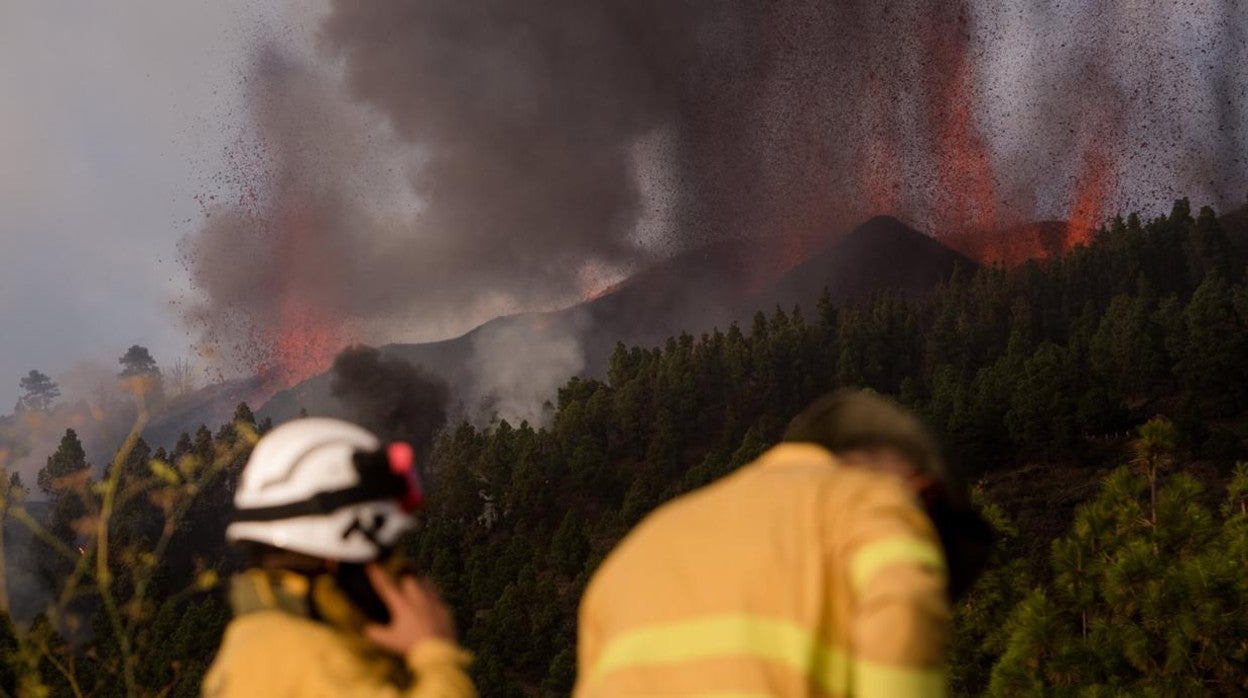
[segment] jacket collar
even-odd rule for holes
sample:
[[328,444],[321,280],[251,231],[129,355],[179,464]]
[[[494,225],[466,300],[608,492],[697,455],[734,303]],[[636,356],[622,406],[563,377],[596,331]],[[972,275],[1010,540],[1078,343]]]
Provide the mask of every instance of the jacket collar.
[[834,455],[826,449],[813,443],[801,442],[782,442],[765,451],[755,462],[763,467],[782,467],[798,465],[809,466],[816,464],[821,464],[830,467],[837,467],[838,463]]
[[310,576],[286,570],[249,569],[230,578],[230,601],[235,617],[260,611],[274,610],[329,624],[337,629],[358,634],[368,622],[340,589],[331,575],[325,574]]
[[229,598],[235,617],[262,610],[277,610],[303,617],[311,617],[311,608],[309,599],[311,583],[309,578],[292,572],[250,569],[230,578]]
[[390,680],[399,685],[407,685],[411,678],[402,661],[365,640],[362,631],[367,621],[338,587],[331,575],[325,574],[310,576],[286,570],[250,569],[231,577],[229,595],[235,618],[262,611],[276,611],[323,623],[338,631],[340,640],[358,655],[380,663]]

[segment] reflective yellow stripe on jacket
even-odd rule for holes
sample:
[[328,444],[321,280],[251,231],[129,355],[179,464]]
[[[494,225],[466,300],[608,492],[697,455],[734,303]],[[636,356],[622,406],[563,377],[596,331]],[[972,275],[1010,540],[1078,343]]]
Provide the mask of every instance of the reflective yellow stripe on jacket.
[[592,670],[590,681],[591,685],[614,671],[643,665],[676,664],[714,658],[737,657],[761,659],[783,665],[800,674],[808,674],[810,679],[830,691],[847,684],[849,663],[845,654],[823,646],[809,633],[798,625],[784,621],[759,618],[744,614],[734,614],[638,629],[616,638],[606,646]]
[[[892,666],[852,659],[844,652],[825,645],[799,625],[787,621],[754,617],[746,614],[732,614],[634,630],[615,639],[606,646],[592,670],[588,682],[591,687],[617,671],[650,665],[679,664],[709,659],[734,658],[762,660],[782,665],[812,682],[828,693],[842,695],[847,693],[852,680],[857,693],[885,696],[943,696],[945,688],[943,672]],[[759,694],[717,694],[721,698],[745,698]]]
[[858,659],[854,664],[854,677],[855,695],[889,697],[910,697],[939,698],[945,696],[947,691],[946,677],[942,669],[911,669],[888,666]]
[[850,564],[850,572],[851,582],[856,593],[860,593],[877,573],[891,565],[902,564],[917,564],[944,572],[945,564],[942,551],[929,541],[908,537],[893,537],[871,543],[862,547],[852,558]]

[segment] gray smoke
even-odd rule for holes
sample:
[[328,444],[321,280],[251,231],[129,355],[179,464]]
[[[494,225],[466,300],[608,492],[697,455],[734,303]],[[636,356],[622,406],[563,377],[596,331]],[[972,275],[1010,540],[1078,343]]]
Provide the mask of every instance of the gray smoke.
[[993,132],[1004,155],[1000,169],[1016,189],[1038,192],[1040,214],[1052,201],[1067,201],[1088,151],[1098,145],[1109,150],[1113,185],[1106,202],[1107,214],[1139,209],[1149,212],[1165,210],[1173,198],[1184,196],[1225,209],[1242,204],[1248,186],[1248,168],[1241,155],[1245,146],[1245,88],[1248,77],[1242,69],[1248,13],[1244,0],[1191,0],[1169,3],[1142,3],[1131,0],[1110,0],[1101,2],[1058,1],[1017,9],[1001,4],[984,24],[1001,33],[984,45],[1001,70],[984,104],[998,116]]
[[[294,377],[322,367],[347,340],[378,342],[451,335],[498,314],[567,305],[630,270],[705,242],[744,236],[777,239],[836,234],[873,213],[892,213],[930,231],[941,207],[991,207],[1000,226],[1040,218],[1067,218],[1081,191],[1102,219],[1127,208],[1164,209],[1179,194],[1226,207],[1241,202],[1248,183],[1243,153],[1245,8],[1242,0],[1194,0],[1170,4],[1059,1],[1023,7],[987,2],[916,0],[897,2],[626,0],[378,0],[366,3],[334,0],[321,25],[319,66],[262,46],[248,77],[254,139],[240,146],[241,196],[214,204],[208,225],[186,242],[188,265],[205,300],[189,314],[220,355],[245,366],[292,365]],[[665,215],[651,222],[642,182],[665,181]]]
[[502,419],[516,425],[526,421],[535,426],[546,425],[553,414],[552,401],[569,377],[579,374],[587,362],[580,340],[589,322],[583,313],[572,313],[571,317],[554,318],[548,315],[529,315],[507,324],[494,323],[484,326],[473,335],[470,355],[466,358],[466,368],[470,377],[463,399],[469,414],[483,421]]
[[[109,463],[118,448],[136,424],[138,413],[132,388],[118,379],[116,370],[101,364],[86,361],[76,363],[63,373],[53,376],[62,390],[61,398],[51,410],[22,412],[0,421],[0,464],[8,474],[17,473],[36,501],[46,496],[36,488],[37,474],[57,448],[67,429],[74,429],[79,436],[89,461],[99,470]],[[149,399],[145,399],[145,406],[150,409],[158,407]]]
[[[335,3],[323,27],[324,42],[346,61],[350,95],[378,107],[401,137],[426,149],[421,170],[412,183],[429,203],[423,224],[441,232],[442,253],[463,255],[474,278],[492,284],[565,283],[562,267],[591,257],[607,262],[633,261],[638,251],[632,235],[639,205],[633,149],[639,139],[663,127],[702,137],[679,138],[677,158],[690,179],[686,198],[711,216],[729,183],[757,170],[748,151],[731,154],[722,139],[731,131],[748,145],[748,112],[758,99],[766,47],[754,38],[764,13],[755,3],[637,2],[582,2],[566,0],[460,2],[435,0],[421,2]],[[716,218],[702,222],[713,230]]]
[[1248,100],[1248,72],[1243,67],[1248,59],[1248,3],[1243,0],[1221,0],[1220,12],[1214,14],[1214,20],[1219,29],[1207,54],[1206,70],[1210,76],[1209,92],[1216,132],[1205,146],[1207,153],[1212,150],[1212,156],[1207,159],[1203,172],[1217,202],[1240,202],[1246,193],[1237,187],[1248,167],[1245,152],[1248,147],[1248,129],[1245,125],[1245,104]]

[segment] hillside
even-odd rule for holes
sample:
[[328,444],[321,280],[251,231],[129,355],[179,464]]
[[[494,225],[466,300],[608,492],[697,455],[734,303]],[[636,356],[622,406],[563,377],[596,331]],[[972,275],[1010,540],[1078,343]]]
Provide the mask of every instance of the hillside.
[[956,267],[970,274],[977,266],[975,262],[939,241],[917,231],[892,217],[878,216],[857,227],[837,243],[827,246],[785,274],[772,285],[749,297],[735,319],[743,320],[746,311],[779,307],[788,309],[796,305],[807,306],[827,289],[830,300],[838,302],[861,298],[880,290],[898,291],[908,298],[917,299],[948,278]]
[[215,383],[190,393],[179,396],[169,401],[144,430],[143,436],[149,443],[166,446],[172,445],[182,433],[192,433],[202,425],[222,424],[228,421],[239,403],[255,403],[267,394],[264,376],[255,376],[245,379],[239,379]]
[[[843,300],[806,303],[801,313],[775,308],[742,326],[697,337],[685,332],[658,346],[616,346],[603,378],[572,377],[550,391],[550,422],[543,428],[501,420],[482,427],[462,423],[445,430],[425,462],[428,504],[418,533],[402,551],[446,593],[465,644],[479,657],[472,670],[482,696],[567,696],[575,676],[576,607],[591,573],[633,525],[658,505],[737,469],[775,441],[792,415],[828,389],[853,384],[893,395],[926,417],[943,439],[948,460],[968,473],[1001,538],[996,559],[975,590],[957,605],[949,668],[953,695],[1051,695],[1083,690],[1105,694],[1243,696],[1248,580],[1241,569],[1248,545],[1248,466],[1248,416],[1248,220],[1218,217],[1179,200],[1168,217],[1117,222],[1091,243],[1036,266],[977,268],[920,293],[924,277],[888,267],[891,251],[926,245],[903,228],[880,220],[865,249],[893,240],[874,261],[848,236],[815,267],[846,264],[901,286]],[[145,445],[113,472],[120,492],[158,492],[159,496],[119,499],[114,537],[87,540],[84,554],[153,562],[115,569],[117,607],[152,609],[120,650],[99,607],[83,617],[104,634],[87,638],[65,622],[62,639],[0,637],[0,645],[57,656],[65,666],[80,667],[79,656],[102,658],[76,679],[99,688],[117,684],[121,657],[133,663],[135,684],[176,695],[193,695],[228,617],[223,593],[203,594],[236,569],[222,542],[222,526],[256,418],[240,407],[236,425],[199,431],[153,462]],[[79,544],[70,522],[101,493],[79,451],[75,485],[57,490],[48,510],[52,536],[32,541],[23,550],[53,594],[66,586],[70,566],[45,541]],[[31,662],[22,676],[38,675],[53,696],[71,693],[66,675]],[[94,565],[79,566],[89,578],[69,603],[91,611],[100,573]],[[801,286],[806,271],[800,264],[750,296]],[[455,366],[467,345],[450,343],[416,348]],[[11,694],[17,676],[0,672],[0,688]],[[935,260],[959,261],[936,246],[925,246]],[[494,323],[524,322],[540,330],[542,315]],[[132,598],[146,578],[155,583],[143,598]]]
[[[634,276],[599,297],[560,311],[498,318],[458,338],[427,344],[395,344],[382,347],[384,353],[400,356],[446,379],[454,396],[481,392],[467,360],[478,346],[494,337],[525,338],[506,350],[521,355],[548,337],[574,337],[583,358],[582,377],[603,377],[617,342],[629,346],[653,346],[683,332],[696,335],[736,323],[747,324],[759,309],[810,307],[826,288],[831,301],[842,303],[889,288],[915,299],[949,276],[957,266],[972,271],[974,262],[890,217],[875,217],[836,241],[806,241],[811,251],[805,260],[789,270],[779,258],[783,253],[764,240],[729,241],[685,253]],[[277,422],[296,416],[302,408],[311,414],[342,415],[341,409],[330,396],[329,375],[321,374],[276,395],[257,412]]]
[[[429,527],[414,548],[420,561],[454,597],[470,645],[489,660],[476,671],[483,693],[562,695],[572,681],[576,602],[593,568],[634,523],[665,501],[730,472],[775,441],[788,419],[818,394],[836,386],[857,384],[895,395],[925,415],[945,441],[948,458],[970,473],[1002,534],[998,563],[959,608],[951,668],[955,695],[1049,695],[1085,687],[1133,695],[1244,695],[1242,664],[1228,655],[1248,637],[1237,611],[1248,599],[1240,555],[1248,539],[1248,469],[1234,463],[1248,457],[1248,295],[1244,282],[1246,226],[1224,227],[1209,209],[1195,216],[1181,200],[1168,217],[1116,224],[1089,246],[1019,270],[979,269],[913,301],[895,294],[772,314],[745,330],[616,352],[608,380],[574,380],[560,390],[552,427],[538,430],[503,423],[488,429],[457,428],[435,453],[438,492]],[[1164,455],[1154,513],[1150,514],[1146,469],[1139,465],[1138,435],[1145,424],[1165,425],[1153,447]]]
[[987,231],[971,231],[948,234],[940,238],[941,242],[984,265],[1000,264],[1009,267],[1016,266],[1030,260],[1044,260],[1056,258],[1072,249],[1075,245],[1087,241],[1072,239],[1071,227],[1066,221],[1039,221]]

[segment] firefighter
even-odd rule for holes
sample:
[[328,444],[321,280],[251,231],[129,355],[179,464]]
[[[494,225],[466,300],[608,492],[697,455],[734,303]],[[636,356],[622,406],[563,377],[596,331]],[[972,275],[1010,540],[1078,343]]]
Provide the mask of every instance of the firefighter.
[[235,499],[235,514],[225,536],[247,559],[245,570],[230,580],[230,598],[234,614],[216,658],[205,679],[203,691],[207,698],[240,698],[246,696],[368,696],[460,698],[477,695],[465,671],[471,657],[456,644],[449,613],[431,586],[397,570],[396,541],[412,524],[411,513],[422,501],[411,446],[401,443],[382,444],[371,432],[339,420],[315,418],[292,421],[260,439],[243,471]]
[[945,695],[944,655],[950,633],[951,597],[965,588],[979,572],[989,549],[990,529],[969,507],[966,487],[940,459],[932,436],[918,419],[893,402],[870,392],[842,391],[817,401],[790,423],[783,441],[737,472],[659,508],[639,524],[606,559],[589,584],[580,609],[576,698],[613,698],[621,696],[809,696],[932,697]]

